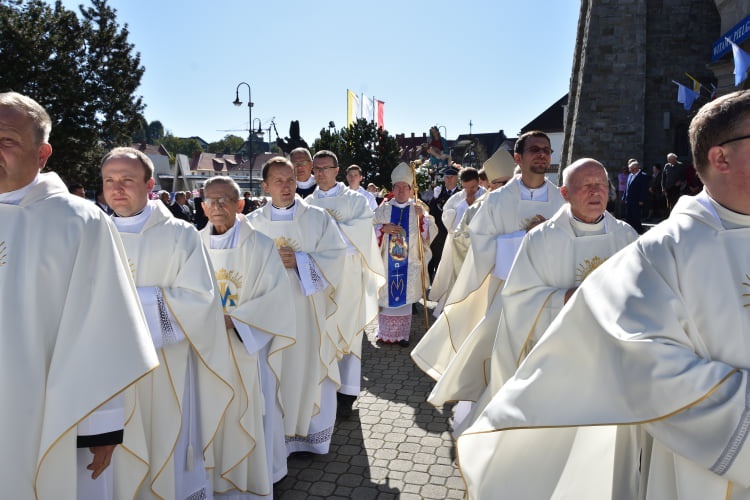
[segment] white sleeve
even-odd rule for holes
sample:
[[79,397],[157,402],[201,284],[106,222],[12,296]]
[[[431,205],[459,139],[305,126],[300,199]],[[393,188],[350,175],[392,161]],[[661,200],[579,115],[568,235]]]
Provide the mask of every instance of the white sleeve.
[[120,394],[101,406],[78,424],[77,431],[77,436],[88,436],[108,433],[124,429],[125,418],[124,411],[124,395]]
[[308,296],[321,291],[326,288],[329,284],[320,271],[314,261],[310,258],[308,254],[304,252],[295,252],[295,256],[297,261],[297,269],[304,295]]
[[165,302],[162,291],[159,287],[138,287],[137,291],[147,322],[154,346],[157,349],[170,345],[176,344],[185,339],[184,333],[175,319]]
[[249,355],[251,355],[261,350],[273,337],[273,335],[266,333],[257,331],[248,325],[232,318],[232,322],[236,331],[242,340],[245,349]]

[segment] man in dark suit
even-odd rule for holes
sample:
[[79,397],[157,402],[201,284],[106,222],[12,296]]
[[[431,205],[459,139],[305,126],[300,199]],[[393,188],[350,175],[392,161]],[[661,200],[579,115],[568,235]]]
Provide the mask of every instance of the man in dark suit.
[[442,256],[443,248],[447,234],[447,230],[442,221],[442,213],[445,202],[454,194],[460,190],[458,187],[458,170],[453,167],[448,167],[443,171],[444,187],[440,187],[435,188],[435,196],[430,200],[429,205],[430,213],[434,218],[438,228],[438,236],[435,238],[430,246],[432,254],[432,258],[428,265],[430,280],[434,279],[435,273]]
[[643,208],[647,205],[649,188],[650,181],[649,176],[642,171],[637,160],[631,159],[628,163],[628,168],[630,173],[628,177],[624,198],[626,206],[626,215],[625,220],[641,235],[644,231],[641,220]]

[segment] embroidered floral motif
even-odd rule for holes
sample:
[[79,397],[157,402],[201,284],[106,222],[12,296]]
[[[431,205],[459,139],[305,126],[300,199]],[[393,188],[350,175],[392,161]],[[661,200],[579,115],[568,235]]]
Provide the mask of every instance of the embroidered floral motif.
[[601,257],[596,256],[591,259],[587,259],[582,263],[577,266],[576,273],[576,282],[580,284],[583,280],[602,264],[603,264],[606,259],[602,259]]
[[273,240],[276,244],[277,248],[286,247],[292,248],[295,251],[301,251],[301,246],[297,242],[292,239],[287,238],[283,236]]

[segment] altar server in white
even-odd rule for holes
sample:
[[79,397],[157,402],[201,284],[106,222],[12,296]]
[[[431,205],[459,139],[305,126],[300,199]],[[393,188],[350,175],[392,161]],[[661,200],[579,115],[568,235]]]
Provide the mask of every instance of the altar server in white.
[[[747,446],[750,347],[750,209],[750,92],[740,90],[705,104],[693,119],[689,129],[694,165],[706,188],[695,197],[682,196],[668,219],[599,267],[584,282],[509,381],[498,392],[476,422],[458,440],[459,461],[472,498],[493,498],[499,490],[510,498],[555,498],[556,493],[570,498],[729,499],[750,499],[750,450]],[[593,433],[604,424],[639,425],[645,436],[640,453],[634,454],[627,448],[591,449],[587,460],[568,463],[513,461],[522,455],[532,461],[569,435],[568,426],[585,426],[583,431]]]
[[294,343],[296,324],[294,315],[269,313],[285,304],[291,294],[290,283],[272,240],[254,229],[241,214],[244,203],[237,184],[230,176],[215,176],[205,182],[203,199],[204,211],[210,221],[200,233],[213,265],[233,354],[241,377],[241,387],[235,387],[235,398],[224,420],[241,421],[241,426],[256,443],[250,455],[238,443],[243,438],[222,427],[217,436],[224,449],[233,448],[238,452],[232,460],[217,460],[214,471],[214,487],[218,498],[249,499],[272,494],[272,485],[287,474],[287,457],[278,380],[282,372],[282,352]]
[[143,445],[148,452],[149,476],[140,486],[136,498],[186,498],[196,495],[212,496],[206,467],[212,467],[213,452],[203,454],[213,441],[218,427],[233,396],[232,384],[237,375],[232,359],[218,295],[208,256],[197,231],[191,224],[175,218],[160,201],[149,201],[148,195],[154,184],[152,162],[146,155],[134,148],[115,148],[103,157],[101,169],[104,197],[114,211],[113,220],[120,233],[153,341],[159,355],[160,367],[137,383],[139,410],[132,418],[141,420],[145,437]]
[[[335,300],[340,312],[332,317],[333,322],[327,327],[338,334],[340,351],[343,357],[339,362],[341,386],[337,394],[337,414],[344,419],[351,415],[353,404],[360,392],[362,344],[365,327],[378,316],[378,291],[385,282],[383,266],[373,226],[373,213],[365,197],[335,180],[339,170],[337,156],[329,150],[320,150],[313,157],[313,167],[317,188],[306,200],[309,204],[326,210],[336,223],[347,246],[347,251],[340,283],[336,290]],[[349,173],[356,172],[350,168]]]
[[[145,455],[126,451],[118,443],[130,444],[131,428],[125,416],[133,407],[125,407],[121,392],[158,365],[117,232],[104,212],[91,203],[69,194],[64,182],[54,173],[40,173],[53,151],[48,141],[51,128],[51,118],[35,100],[14,92],[0,93],[0,316],[1,320],[0,355],[2,424],[0,481],[4,498],[39,499],[132,498],[138,483],[146,476]],[[115,489],[111,460],[123,454]]]
[[284,157],[273,157],[263,165],[263,189],[271,195],[272,202],[248,215],[248,219],[253,227],[273,240],[291,283],[292,292],[287,301],[287,307],[278,314],[296,314],[296,344],[283,351],[283,362],[280,380],[287,448],[288,453],[301,452],[324,454],[329,450],[336,414],[336,392],[341,383],[338,366],[338,335],[327,328],[338,308],[334,298],[340,282],[346,250],[346,245],[332,219],[324,210],[310,205],[295,195],[296,182],[292,164]]

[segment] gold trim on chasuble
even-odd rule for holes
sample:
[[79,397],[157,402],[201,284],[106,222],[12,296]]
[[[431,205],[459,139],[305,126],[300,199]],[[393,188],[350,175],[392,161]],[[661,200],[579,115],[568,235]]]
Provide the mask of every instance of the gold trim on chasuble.
[[3,242],[0,242],[0,267],[2,267],[7,264],[7,249],[5,241],[1,241]]
[[[741,294],[743,298],[748,298],[745,300],[750,300],[750,293]],[[746,282],[742,282],[742,285],[750,288],[750,282]],[[744,303],[744,307],[750,307],[750,302],[749,302],[745,304]],[[750,275],[746,274],[746,279],[750,280]],[[2,255],[0,255],[0,266],[2,265],[1,258],[2,260]],[[0,252],[2,252],[2,248],[0,245]]]

